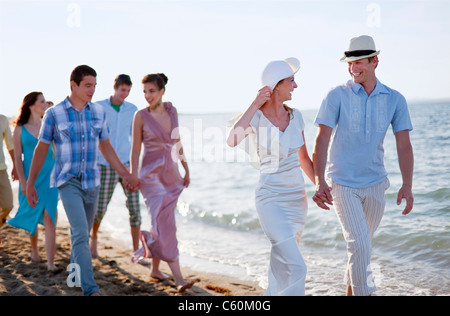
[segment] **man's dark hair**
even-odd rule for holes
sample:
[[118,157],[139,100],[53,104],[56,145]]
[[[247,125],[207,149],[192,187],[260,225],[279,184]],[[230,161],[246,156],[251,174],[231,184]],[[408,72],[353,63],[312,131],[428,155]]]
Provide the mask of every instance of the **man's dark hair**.
[[132,82],[130,76],[125,74],[119,74],[115,79],[114,87],[117,88],[121,85],[124,84],[128,86],[132,86]]
[[90,76],[97,77],[97,75],[96,71],[92,68],[86,65],[79,65],[81,66],[77,66],[72,72],[70,77],[70,81],[74,81],[79,87],[81,81],[83,80],[85,76]]

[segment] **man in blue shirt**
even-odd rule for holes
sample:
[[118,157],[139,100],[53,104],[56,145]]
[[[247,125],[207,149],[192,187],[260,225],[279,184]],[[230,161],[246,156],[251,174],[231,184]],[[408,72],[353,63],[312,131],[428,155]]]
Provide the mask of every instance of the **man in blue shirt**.
[[122,164],[109,141],[109,134],[104,111],[101,106],[91,102],[96,86],[96,71],[89,66],[83,65],[75,68],[70,77],[71,95],[62,102],[46,111],[43,120],[39,137],[39,141],[33,156],[26,188],[28,204],[35,208],[38,198],[34,184],[45,160],[50,144],[54,141],[56,154],[55,165],[51,178],[51,187],[58,187],[59,193],[71,227],[72,251],[71,260],[75,267],[75,276],[81,276],[74,282],[71,279],[70,284],[80,285],[84,295],[99,295],[99,289],[93,278],[92,260],[89,248],[89,233],[92,226],[97,204],[100,181],[97,163],[97,147],[113,168],[129,183],[129,173],[126,167]]
[[[412,182],[414,158],[409,136],[412,127],[405,98],[398,92],[384,85],[376,78],[375,71],[379,61],[374,41],[370,36],[364,35],[351,39],[349,47],[341,61],[348,63],[348,70],[352,78],[349,82],[330,91],[323,101],[315,122],[318,127],[318,132],[315,142],[313,157],[316,179],[316,193],[313,199],[320,208],[329,209],[326,204],[333,204],[342,227],[348,250],[348,262],[345,280],[347,284],[347,295],[369,295],[376,290],[372,277],[370,267],[371,241],[384,213],[385,201],[384,192],[390,185],[384,165],[384,156],[383,141],[390,124],[395,135],[400,169],[404,183],[398,193],[397,204],[400,205],[402,199],[406,199],[406,206],[402,214],[407,215],[413,208]],[[327,176],[331,181],[331,188],[325,178],[325,168],[328,162]],[[332,134],[333,136],[328,157],[328,148]]]
[[[110,142],[122,163],[129,168],[132,134],[132,123],[137,107],[133,104],[125,101],[129,94],[132,86],[132,81],[128,75],[122,74],[115,77],[114,88],[114,95],[109,98],[95,103],[102,106],[105,112],[110,133]],[[98,207],[93,226],[90,246],[92,257],[97,257],[97,233],[101,223],[118,182],[120,182],[127,199],[126,206],[129,211],[129,219],[134,252],[139,249],[139,238],[141,221],[139,197],[139,190],[131,191],[124,185],[123,180],[113,167],[109,165],[105,158],[99,153],[98,165],[100,170],[100,177],[101,181],[99,195]]]

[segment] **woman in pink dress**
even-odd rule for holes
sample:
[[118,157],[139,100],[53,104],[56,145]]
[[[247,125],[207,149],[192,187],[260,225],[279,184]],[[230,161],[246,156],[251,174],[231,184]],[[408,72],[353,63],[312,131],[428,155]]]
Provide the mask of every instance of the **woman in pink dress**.
[[[194,282],[188,282],[183,278],[179,263],[179,254],[177,245],[175,217],[175,210],[179,196],[184,188],[189,185],[189,170],[183,152],[178,132],[178,118],[176,108],[169,102],[162,102],[162,98],[165,92],[165,86],[168,80],[164,74],[152,74],[144,77],[142,81],[146,100],[149,106],[139,111],[135,114],[133,123],[131,160],[131,172],[133,179],[130,183],[131,188],[139,187],[151,215],[151,232],[142,231],[140,235],[143,246],[135,254],[134,260],[138,260],[143,257],[153,258],[151,277],[161,280],[165,280],[169,277],[159,270],[160,259],[167,262],[173,274],[178,291],[183,292],[192,286]],[[179,173],[176,156],[178,156],[185,171],[184,179]],[[139,157],[142,143],[144,144],[144,154],[141,167],[138,174]]]

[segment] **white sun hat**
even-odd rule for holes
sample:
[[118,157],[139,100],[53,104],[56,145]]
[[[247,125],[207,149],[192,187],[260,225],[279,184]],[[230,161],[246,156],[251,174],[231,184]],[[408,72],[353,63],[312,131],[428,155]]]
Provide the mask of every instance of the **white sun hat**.
[[262,74],[262,82],[263,86],[269,86],[273,90],[278,83],[280,81],[284,79],[292,76],[299,70],[300,66],[300,62],[296,57],[291,57],[284,60],[279,60],[270,62],[265,68]]
[[347,51],[345,51],[345,56],[339,60],[343,62],[348,62],[357,60],[370,57],[376,56],[381,52],[376,50],[375,43],[372,37],[367,35],[363,35],[361,36],[352,38],[350,41],[349,47]]

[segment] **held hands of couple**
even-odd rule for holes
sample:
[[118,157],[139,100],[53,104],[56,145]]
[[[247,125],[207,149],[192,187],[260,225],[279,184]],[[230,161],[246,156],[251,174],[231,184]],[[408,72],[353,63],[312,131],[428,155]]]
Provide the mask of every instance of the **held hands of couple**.
[[129,173],[128,174],[126,177],[123,177],[124,183],[128,191],[134,191],[139,190],[140,186],[140,182],[137,176]]
[[318,183],[316,187],[316,191],[314,196],[312,198],[315,203],[321,208],[326,210],[330,210],[330,208],[325,204],[333,205],[333,199],[331,193],[331,188],[325,183]]

